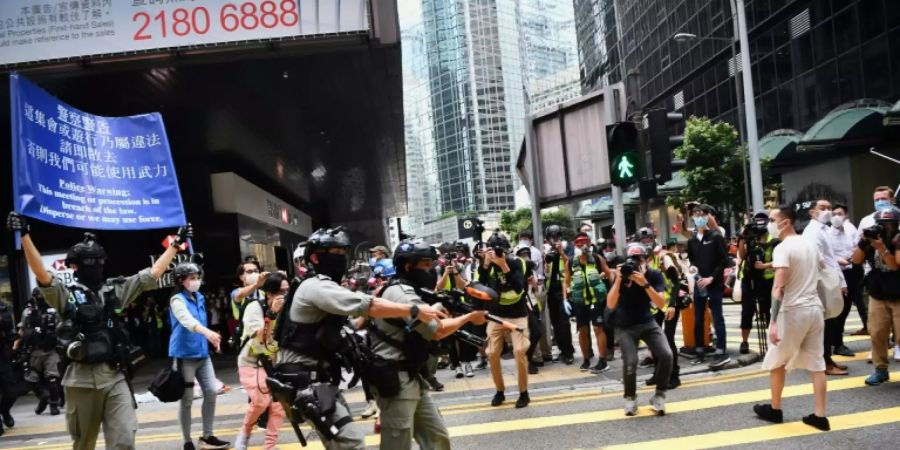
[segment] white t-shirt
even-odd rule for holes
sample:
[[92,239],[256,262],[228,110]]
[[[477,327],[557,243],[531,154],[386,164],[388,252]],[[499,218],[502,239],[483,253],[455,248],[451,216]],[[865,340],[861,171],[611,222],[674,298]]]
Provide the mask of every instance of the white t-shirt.
[[784,295],[782,302],[782,310],[813,306],[823,306],[818,297],[817,286],[819,266],[824,262],[814,242],[797,235],[793,235],[782,241],[773,251],[773,268],[787,268]]

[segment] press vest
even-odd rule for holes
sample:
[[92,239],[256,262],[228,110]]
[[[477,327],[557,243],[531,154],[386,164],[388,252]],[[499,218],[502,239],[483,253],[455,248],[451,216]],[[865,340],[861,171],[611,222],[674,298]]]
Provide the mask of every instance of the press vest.
[[605,301],[606,293],[606,287],[602,280],[597,266],[597,262],[592,256],[588,256],[588,262],[582,265],[578,259],[573,260],[572,269],[572,276],[570,290],[571,299],[574,303],[591,305]]
[[[512,305],[522,300],[523,296],[523,292],[518,292],[512,289],[508,289],[500,292],[499,305],[506,306]],[[527,265],[525,261],[519,258],[513,258],[522,265],[522,273],[525,274],[527,270]],[[490,277],[494,279],[498,269],[492,266],[490,270]]]
[[[171,309],[169,313],[172,332],[170,340],[169,353],[169,357],[180,358],[205,358],[209,356],[208,342],[204,336],[186,329],[177,319]],[[207,325],[207,317],[204,296],[198,292],[194,293],[195,300],[188,296],[182,291],[177,294],[183,299],[187,309],[193,317],[199,321],[204,327]]]

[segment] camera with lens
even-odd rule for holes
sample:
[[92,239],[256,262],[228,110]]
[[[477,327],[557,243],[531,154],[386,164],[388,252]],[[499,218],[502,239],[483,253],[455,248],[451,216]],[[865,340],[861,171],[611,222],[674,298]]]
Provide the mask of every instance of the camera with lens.
[[624,264],[620,267],[620,271],[622,275],[622,277],[626,279],[630,277],[633,273],[637,271],[640,266],[640,261],[632,257],[629,257]]
[[449,252],[444,255],[444,257],[445,261],[450,262],[455,260],[458,259],[459,255],[457,253],[453,252]]
[[870,227],[863,229],[863,234],[864,238],[872,240],[878,239],[879,237],[883,235],[885,229],[882,224],[877,224]]

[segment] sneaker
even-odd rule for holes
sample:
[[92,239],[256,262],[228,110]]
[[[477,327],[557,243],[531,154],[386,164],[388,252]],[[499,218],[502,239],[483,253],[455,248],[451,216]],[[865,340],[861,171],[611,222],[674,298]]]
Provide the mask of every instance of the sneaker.
[[887,369],[877,369],[865,380],[865,384],[872,386],[876,386],[881,384],[889,380],[889,374]]
[[528,361],[528,374],[532,375],[537,374],[538,374],[539,370],[536,364],[532,361]]
[[8,428],[13,428],[15,425],[15,421],[10,412],[5,412],[2,416],[2,421],[4,425]]
[[714,354],[709,363],[709,367],[715,369],[721,368],[731,361],[731,359],[727,353]]
[[782,410],[778,409],[774,409],[770,404],[755,404],[753,409],[757,416],[764,420],[775,423],[783,423],[783,414]]
[[455,377],[459,379],[464,377],[464,372],[462,366],[457,366],[455,370],[456,372]]
[[501,405],[505,400],[505,396],[504,392],[500,391],[496,392],[491,402],[491,406],[495,407]]
[[464,366],[464,372],[465,376],[470,378],[475,376],[471,363],[466,363]]
[[658,415],[665,415],[665,394],[660,392],[656,392],[650,400],[650,405],[654,412]]
[[516,409],[517,408],[522,408],[527,407],[530,402],[530,398],[528,392],[526,391],[522,391],[524,392],[520,392],[520,394],[515,404]]
[[834,355],[838,355],[847,357],[851,357],[855,356],[855,353],[845,345],[835,346],[833,353]]
[[707,363],[706,357],[705,354],[702,354],[698,356],[690,363],[693,365],[701,365]]
[[488,364],[488,362],[486,358],[481,358],[476,367],[477,370],[483,370],[487,368]]
[[183,450],[195,450],[195,447],[193,443],[191,442],[185,442],[183,446]]
[[436,378],[432,376],[433,377],[428,377],[426,380],[427,382],[430,386],[433,391],[440,392],[444,390],[444,385],[439,382]]
[[740,354],[747,354],[750,352],[749,347],[749,343],[747,342],[741,342],[739,350]]
[[645,368],[652,367],[656,364],[655,363],[652,357],[648,356],[643,359],[639,364],[640,369],[641,368]]
[[590,368],[590,360],[586,358],[580,366],[580,371],[585,372],[589,370]]
[[50,407],[50,414],[51,416],[55,416],[60,414],[60,410],[58,406],[55,404],[51,404]]
[[809,425],[818,429],[822,431],[830,431],[830,425],[828,419],[825,417],[820,417],[813,414],[811,414],[802,418],[803,423]]
[[832,364],[833,365],[827,365],[826,369],[824,373],[827,375],[836,376],[844,375],[848,375],[849,372],[847,370],[843,370],[838,367],[837,366]]
[[567,365],[571,365],[574,364],[574,356],[570,355],[564,355],[560,357],[560,359],[563,363]]
[[232,445],[228,442],[222,441],[213,435],[211,435],[207,437],[201,437],[199,440],[201,449],[227,449]]
[[591,368],[590,371],[593,374],[599,374],[610,370],[610,366],[605,360],[604,358],[601,358],[596,365]]
[[655,377],[655,374],[654,374],[644,382],[648,386],[652,386],[657,384],[657,381]]
[[624,410],[626,416],[635,416],[637,412],[637,408],[636,397],[632,397],[630,398],[626,397],[626,400]]
[[238,434],[235,438],[234,450],[247,450],[249,439],[249,435],[245,434],[242,427]]
[[41,415],[46,409],[48,405],[48,401],[45,399],[40,399],[39,402],[34,411],[36,415]]
[[444,369],[451,365],[449,361],[445,359],[441,359],[438,363],[437,365],[437,369]]
[[375,400],[369,400],[366,409],[361,413],[361,417],[364,419],[371,417],[378,413],[378,408]]

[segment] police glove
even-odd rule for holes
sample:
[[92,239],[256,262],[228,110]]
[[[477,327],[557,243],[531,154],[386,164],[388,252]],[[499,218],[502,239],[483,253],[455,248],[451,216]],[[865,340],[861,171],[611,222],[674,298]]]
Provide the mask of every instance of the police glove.
[[178,228],[175,238],[174,243],[179,246],[187,242],[187,240],[193,238],[193,228],[191,222]]
[[27,235],[30,231],[30,226],[26,218],[15,211],[11,211],[8,216],[7,222],[7,226],[10,231],[19,232],[23,235]]

